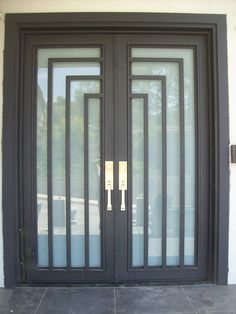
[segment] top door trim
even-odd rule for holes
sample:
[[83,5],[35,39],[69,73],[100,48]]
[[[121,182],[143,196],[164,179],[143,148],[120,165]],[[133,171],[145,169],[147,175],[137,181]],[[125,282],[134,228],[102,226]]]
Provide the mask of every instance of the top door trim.
[[22,101],[22,83],[19,79],[21,70],[20,65],[24,36],[31,34],[54,33],[138,33],[205,34],[208,42],[210,65],[208,71],[209,75],[208,80],[211,88],[210,99],[211,124],[213,127],[211,131],[212,160],[211,183],[215,192],[211,197],[211,201],[209,205],[212,209],[212,232],[213,238],[212,245],[213,257],[211,264],[213,270],[212,275],[213,282],[220,284],[227,284],[228,268],[228,240],[229,218],[229,160],[228,156],[229,134],[228,107],[227,41],[226,22],[226,15],[202,14],[134,13],[28,13],[24,14],[6,14],[4,66],[3,107],[3,222],[5,286],[9,288],[14,287],[17,281],[17,270],[19,251],[16,239],[20,237],[20,232],[18,223],[21,200],[21,187],[20,183],[22,160],[19,160],[19,152],[21,148],[21,140],[18,135],[21,128],[20,109]]

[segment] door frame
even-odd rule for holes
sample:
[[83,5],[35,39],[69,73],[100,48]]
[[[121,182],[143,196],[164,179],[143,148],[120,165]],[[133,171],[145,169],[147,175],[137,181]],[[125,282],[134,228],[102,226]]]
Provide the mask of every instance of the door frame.
[[209,273],[209,281],[219,284],[227,284],[228,270],[228,240],[229,218],[229,150],[228,85],[227,60],[227,46],[226,15],[204,14],[133,13],[27,13],[25,14],[6,14],[5,27],[4,74],[3,99],[3,229],[4,251],[4,266],[5,286],[11,288],[22,281],[22,253],[22,242],[24,238],[21,217],[24,206],[21,183],[22,175],[22,111],[23,97],[22,88],[23,84],[22,77],[22,54],[24,43],[24,38],[27,34],[48,33],[123,33],[159,33],[182,34],[202,34],[206,36],[208,47],[209,68],[208,66],[210,129],[210,173],[211,191],[209,208],[210,214],[209,238],[211,243]]

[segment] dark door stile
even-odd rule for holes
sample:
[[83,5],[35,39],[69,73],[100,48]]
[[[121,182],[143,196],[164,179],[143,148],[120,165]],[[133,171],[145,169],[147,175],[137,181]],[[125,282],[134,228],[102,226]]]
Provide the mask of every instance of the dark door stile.
[[[19,277],[21,281],[32,282],[104,282],[187,281],[203,281],[208,279],[209,271],[209,254],[210,248],[208,236],[209,232],[209,158],[208,101],[208,75],[207,44],[204,35],[168,35],[154,34],[150,35],[136,34],[89,34],[57,35],[28,35],[24,43],[24,48],[22,56],[23,66],[23,89],[22,128],[23,132],[22,137],[23,148],[22,153],[22,199],[24,211],[21,218],[24,231],[21,240],[20,254],[24,263]],[[80,45],[100,45],[103,49],[103,61],[104,65],[103,82],[103,131],[102,137],[103,145],[103,162],[110,160],[114,161],[114,189],[112,193],[112,211],[106,211],[107,194],[104,188],[104,182],[101,188],[103,192],[102,221],[103,232],[102,239],[102,269],[83,269],[67,267],[58,269],[36,268],[37,257],[36,184],[36,122],[36,48],[41,47],[75,47]],[[169,267],[165,265],[160,267],[131,267],[131,227],[132,219],[131,214],[132,206],[130,181],[128,181],[128,190],[126,194],[126,211],[120,211],[121,198],[119,187],[119,180],[118,165],[119,161],[128,161],[128,179],[130,175],[129,163],[130,159],[129,125],[130,121],[129,110],[130,95],[129,84],[130,77],[129,66],[129,49],[132,45],[136,46],[189,47],[194,50],[195,72],[195,102],[196,140],[195,145],[197,149],[196,156],[196,172],[197,176],[196,185],[196,225],[195,235],[197,240],[195,253],[197,257],[196,266],[184,266],[183,262],[179,267]],[[144,255],[147,254],[147,240],[146,244]],[[184,231],[184,221],[180,230]],[[180,257],[183,261],[183,249]],[[143,232],[147,235],[147,230]],[[166,253],[162,248],[162,253]]]

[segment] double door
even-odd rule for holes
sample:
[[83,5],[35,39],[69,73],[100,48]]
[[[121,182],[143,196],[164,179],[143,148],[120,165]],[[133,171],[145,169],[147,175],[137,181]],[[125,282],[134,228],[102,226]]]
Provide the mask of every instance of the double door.
[[207,280],[209,273],[209,257],[208,228],[209,207],[208,122],[207,51],[204,37],[198,35],[138,34],[49,34],[31,35],[27,37],[23,54],[24,74],[23,153],[24,236],[22,242],[22,249],[26,260],[23,271],[26,281],[56,282],[189,281]]

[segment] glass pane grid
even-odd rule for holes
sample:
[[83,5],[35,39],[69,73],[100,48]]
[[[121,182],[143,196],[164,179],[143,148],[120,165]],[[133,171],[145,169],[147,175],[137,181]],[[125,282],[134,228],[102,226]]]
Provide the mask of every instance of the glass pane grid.
[[[163,266],[164,258],[162,254],[163,246],[166,245],[166,267],[195,266],[195,227],[196,223],[195,218],[195,134],[194,107],[194,71],[193,50],[180,48],[136,48],[131,48],[131,57],[136,59],[131,62],[130,72],[132,76],[131,85],[131,92],[138,94],[148,92],[148,122],[149,126],[148,145],[148,167],[149,177],[148,191],[149,206],[143,210],[148,212],[149,219],[148,226],[148,267],[153,267]],[[166,158],[167,167],[166,188],[166,200],[167,204],[165,232],[163,233],[163,197],[162,192],[163,188],[162,167],[162,134],[163,130],[161,100],[163,90],[155,84],[155,77],[164,76],[166,80],[166,133],[167,137]],[[141,257],[143,253],[143,246],[134,255]],[[162,233],[166,235],[166,241],[163,245]],[[157,170],[156,178],[152,178],[155,171],[154,164]],[[179,217],[184,210],[184,221]],[[181,78],[181,71],[183,71],[183,82]],[[159,99],[152,99],[159,94]],[[136,267],[134,260],[131,267]],[[139,267],[145,267],[144,262]],[[158,108],[151,107],[151,103]],[[156,145],[149,145],[155,141]],[[155,211],[157,216],[152,215]],[[152,77],[151,82],[147,80]],[[186,161],[181,163],[181,159]],[[138,79],[139,75],[143,77]]]
[[[100,58],[100,48],[50,48],[38,50],[38,69],[37,118],[37,196],[38,203],[37,207],[38,227],[38,267],[63,268],[85,268],[85,244],[84,185],[80,183],[84,181],[84,122],[84,96],[91,93],[100,94],[100,79],[94,80],[93,78],[101,74],[101,63],[87,60],[89,58]],[[66,104],[66,79],[71,76],[94,76],[78,82],[71,82],[70,102]],[[48,128],[48,108],[51,96],[51,134]],[[65,152],[69,144],[69,175],[65,174],[68,160]],[[51,135],[51,156],[47,152],[48,140]],[[102,266],[98,261],[94,263],[91,257],[91,268]],[[51,157],[51,178],[47,172],[49,159]],[[48,194],[48,177],[52,190],[52,195]],[[96,119],[96,124],[96,131],[100,126],[100,120]],[[67,108],[69,104],[69,120],[66,121]],[[70,197],[68,202],[68,191],[67,186],[68,176]],[[92,100],[90,106],[97,108],[97,104]],[[51,85],[47,85],[50,78],[50,70],[52,80]],[[50,226],[49,214],[51,211],[52,225]],[[100,261],[100,254],[101,245],[97,250]],[[66,135],[68,124],[70,125],[68,135]],[[79,62],[69,60],[79,58]],[[98,243],[95,241],[93,253]],[[90,108],[90,115],[94,113]],[[49,200],[52,196],[51,206]],[[69,249],[67,243],[71,242]],[[94,129],[89,133],[95,133]],[[90,136],[90,142],[94,140]],[[68,217],[68,205],[70,210]],[[86,61],[81,60],[86,57]],[[63,62],[58,60],[62,58]],[[94,190],[93,186],[89,187]]]

